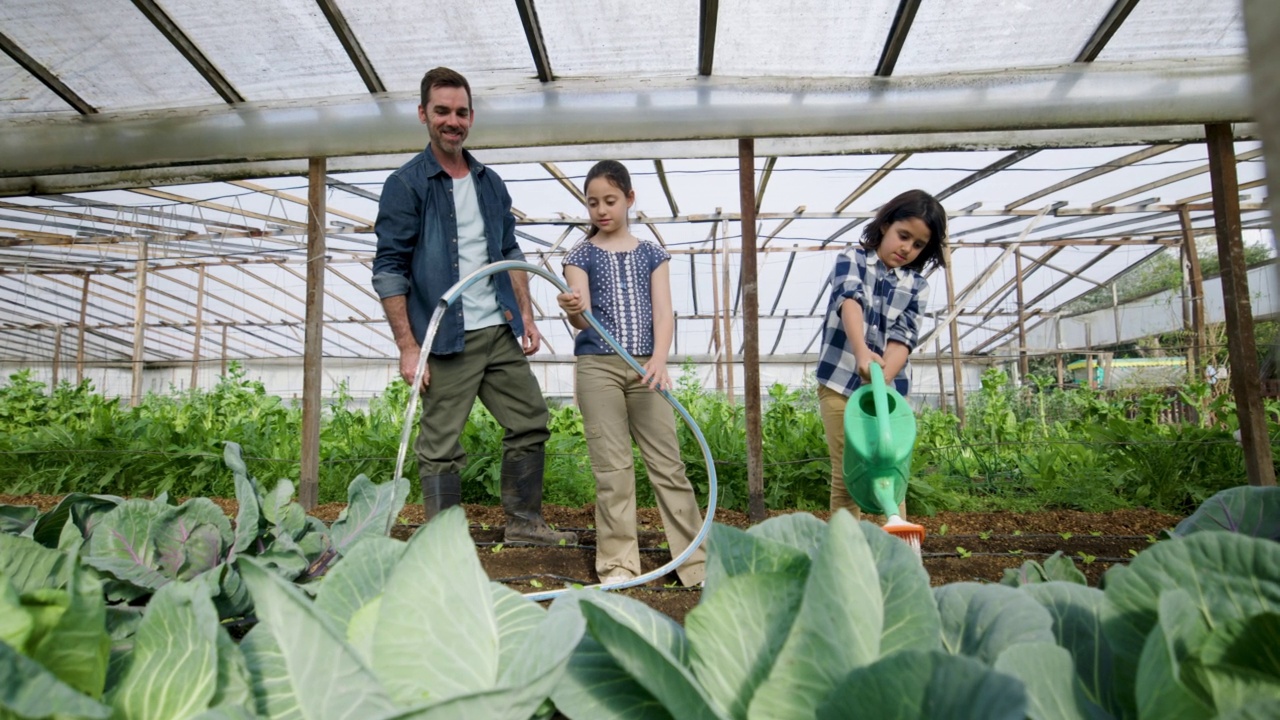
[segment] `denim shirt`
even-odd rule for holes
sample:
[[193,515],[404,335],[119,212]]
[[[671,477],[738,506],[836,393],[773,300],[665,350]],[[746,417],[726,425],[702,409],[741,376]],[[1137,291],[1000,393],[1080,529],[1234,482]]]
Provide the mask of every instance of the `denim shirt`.
[[[372,285],[380,299],[407,294],[408,317],[415,339],[421,345],[432,317],[443,295],[460,279],[456,216],[452,179],[428,148],[391,174],[384,185],[375,226],[377,247],[372,268]],[[490,262],[526,259],[516,241],[510,195],[498,174],[462,151],[470,169],[483,218]],[[431,349],[435,354],[452,354],[464,350],[463,304],[459,298],[449,305]],[[492,276],[499,303],[516,336],[523,336],[523,321],[508,272]]]

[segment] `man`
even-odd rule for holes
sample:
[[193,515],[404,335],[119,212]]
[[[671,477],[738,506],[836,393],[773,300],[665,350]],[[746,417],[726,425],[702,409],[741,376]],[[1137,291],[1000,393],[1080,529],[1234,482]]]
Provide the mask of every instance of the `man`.
[[[507,543],[576,544],[576,535],[549,529],[541,514],[545,442],[549,436],[547,407],[525,357],[538,351],[541,339],[533,318],[525,272],[495,274],[473,285],[445,311],[422,384],[423,403],[416,452],[427,520],[461,501],[461,472],[467,457],[458,441],[477,395],[505,430],[501,474],[503,507],[508,519],[504,537]],[[384,186],[375,227],[377,244],[372,283],[380,298],[399,349],[401,375],[412,384],[426,328],[442,296],[457,280],[494,261],[525,259],[516,242],[510,196],[501,178],[462,149],[474,118],[469,82],[460,74],[447,68],[434,68],[422,78],[419,120],[429,128],[428,148],[390,175]]]

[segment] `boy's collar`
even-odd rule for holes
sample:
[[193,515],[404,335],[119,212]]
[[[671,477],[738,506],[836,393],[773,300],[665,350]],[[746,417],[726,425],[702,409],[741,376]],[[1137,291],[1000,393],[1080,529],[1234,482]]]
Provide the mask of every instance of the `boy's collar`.
[[[868,264],[883,264],[883,261],[875,250],[865,250]],[[895,274],[899,280],[906,279],[909,275],[909,270],[904,267],[889,268],[889,270]]]

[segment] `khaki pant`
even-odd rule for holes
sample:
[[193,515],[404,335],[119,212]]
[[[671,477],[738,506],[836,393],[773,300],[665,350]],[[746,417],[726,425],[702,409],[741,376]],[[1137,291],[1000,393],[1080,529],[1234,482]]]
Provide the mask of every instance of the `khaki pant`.
[[[596,570],[600,577],[619,567],[638,576],[641,572],[636,522],[635,473],[630,440],[634,439],[646,464],[673,558],[687,548],[700,530],[703,518],[680,456],[673,410],[665,399],[642,383],[636,372],[618,355],[580,355],[576,364],[576,386],[591,463],[597,486],[596,514],[597,542]],[[685,586],[692,586],[705,578],[705,551],[700,546],[676,572]]]
[[[830,509],[833,513],[842,508],[849,510],[856,518],[861,518],[861,510],[846,488],[843,477],[843,452],[845,443],[844,416],[849,397],[823,385],[818,385],[818,392],[821,418],[824,428],[832,467],[831,476]],[[899,506],[899,515],[906,519],[905,501]]]
[[423,406],[415,448],[421,477],[461,472],[466,463],[466,454],[459,441],[477,395],[504,430],[503,460],[514,461],[542,447],[549,437],[547,408],[539,385],[509,325],[505,324],[465,332],[463,352],[443,356],[431,355],[428,360],[430,373],[429,384],[422,400]]

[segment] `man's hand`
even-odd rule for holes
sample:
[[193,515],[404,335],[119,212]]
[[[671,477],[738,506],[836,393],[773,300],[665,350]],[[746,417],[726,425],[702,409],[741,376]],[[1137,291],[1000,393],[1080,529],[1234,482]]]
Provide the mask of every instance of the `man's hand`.
[[[405,382],[411,386],[413,383],[421,350],[417,347],[402,349],[399,363],[401,375]],[[419,390],[425,391],[429,383],[429,365],[424,367],[422,381]]]
[[557,301],[562,310],[570,315],[574,315],[581,314],[586,308],[579,290],[574,290],[568,293],[561,293],[557,295]]
[[524,332],[522,339],[522,349],[524,355],[529,356],[534,354],[539,351],[541,344],[541,335],[537,328],[531,316],[527,316],[523,318]]
[[867,382],[871,381],[870,371],[870,367],[872,363],[880,365],[883,369],[885,362],[882,356],[869,350],[864,354],[857,356],[857,367],[860,377]]

